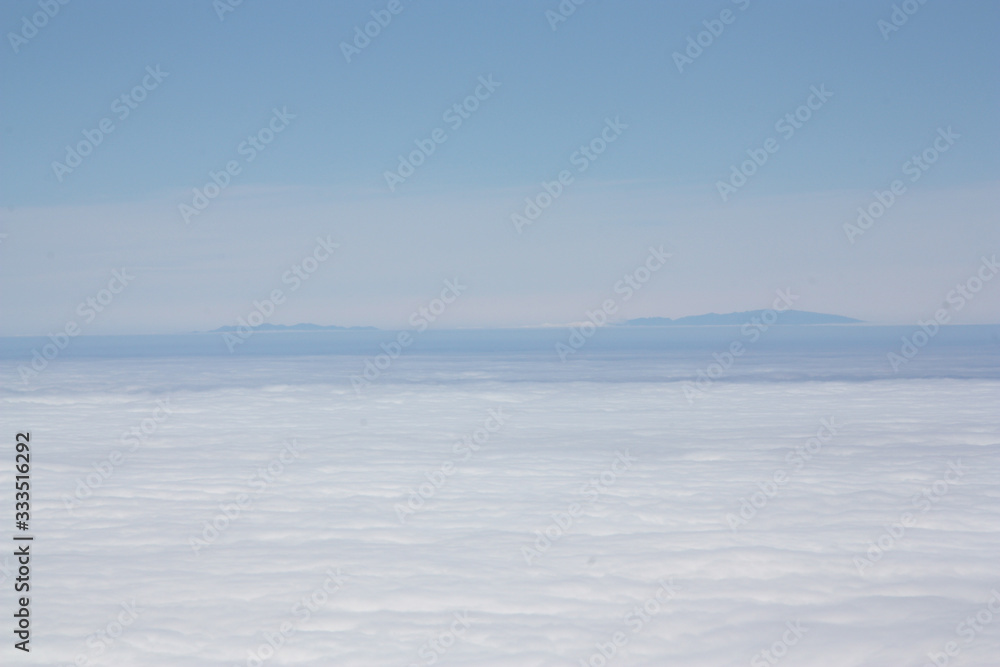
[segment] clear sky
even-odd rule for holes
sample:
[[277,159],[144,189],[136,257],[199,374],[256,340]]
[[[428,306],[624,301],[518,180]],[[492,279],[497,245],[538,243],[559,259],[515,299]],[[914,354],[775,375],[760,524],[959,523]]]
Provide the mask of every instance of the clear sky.
[[[452,279],[465,286],[435,327],[519,326],[576,322],[608,298],[617,298],[617,317],[672,316],[766,308],[779,288],[798,294],[797,308],[904,325],[932,315],[1000,249],[998,220],[1000,4],[958,1],[894,2],[597,2],[547,1],[519,2],[398,1],[268,3],[248,0],[223,12],[226,0],[99,3],[11,0],[0,6],[0,159],[0,335],[46,334],[76,320],[86,334],[206,330],[233,323],[278,288],[284,297],[269,321],[402,327]],[[1000,281],[996,279],[951,313],[956,323],[998,322]],[[627,302],[613,287],[645,262],[651,245],[672,256]],[[530,217],[525,197],[548,203],[543,183],[558,194],[533,222],[514,224],[512,214]],[[119,292],[90,320],[78,307],[110,285]],[[859,207],[880,210],[875,191],[891,205],[865,229],[855,229]],[[326,255],[316,237],[339,246],[298,283],[292,268]],[[756,156],[744,184],[731,170]],[[399,163],[419,148],[413,173]]]

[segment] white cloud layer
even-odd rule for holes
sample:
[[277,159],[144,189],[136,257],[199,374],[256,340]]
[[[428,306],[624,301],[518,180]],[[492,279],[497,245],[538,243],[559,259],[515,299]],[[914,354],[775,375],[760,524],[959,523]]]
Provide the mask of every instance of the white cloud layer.
[[[1000,613],[983,614],[1000,585],[1000,492],[999,380],[933,378],[833,381],[718,382],[692,405],[677,381],[641,381],[642,357],[568,364],[562,374],[536,372],[540,358],[528,354],[502,357],[406,357],[358,397],[345,380],[361,363],[358,357],[252,357],[157,359],[63,359],[45,372],[45,382],[28,391],[11,387],[2,391],[4,433],[31,430],[33,447],[32,651],[25,664],[189,666],[272,665],[598,665],[614,649],[611,665],[924,665],[955,641],[954,665],[992,665],[1000,653]],[[768,376],[768,356],[743,371]],[[9,480],[12,456],[3,458],[2,473]],[[8,643],[0,650],[6,663],[15,653]]]

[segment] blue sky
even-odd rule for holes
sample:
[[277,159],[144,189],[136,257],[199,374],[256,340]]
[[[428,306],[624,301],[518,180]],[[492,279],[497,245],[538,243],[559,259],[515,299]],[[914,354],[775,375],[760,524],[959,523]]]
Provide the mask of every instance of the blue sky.
[[[77,305],[106,286],[114,269],[131,268],[136,276],[84,333],[171,332],[229,325],[275,288],[289,297],[270,321],[396,327],[441,291],[444,279],[462,278],[470,287],[440,319],[438,326],[518,326],[575,322],[612,292],[617,280],[641,264],[650,245],[666,247],[673,258],[622,311],[622,317],[683,315],[767,307],[776,289],[791,288],[802,295],[797,307],[893,324],[927,317],[997,249],[998,105],[998,5],[979,2],[912,2],[906,22],[885,37],[878,21],[891,21],[894,3],[585,2],[553,30],[546,11],[558,11],[559,2],[400,2],[389,23],[347,62],[340,47],[390,2],[268,3],[246,0],[220,20],[212,2],[69,2],[25,40],[11,39],[40,8],[37,1],[3,4],[0,197],[2,335],[44,334],[77,317]],[[328,235],[341,247],[293,295],[281,277]],[[843,229],[897,178],[907,187],[884,215],[851,244]],[[518,233],[510,218],[566,169],[574,179],[536,221]],[[439,127],[448,138],[391,192],[384,175]],[[205,210],[185,221],[178,209],[232,160],[239,172]],[[779,148],[724,202],[717,183],[773,137]],[[958,137],[915,182],[903,173],[904,164],[948,128]],[[954,321],[996,322],[999,282],[985,286]],[[673,57],[725,10],[730,21],[680,73]],[[572,156],[616,118],[626,127],[581,173]],[[789,138],[774,123],[807,102],[814,86],[832,93]],[[294,116],[250,162],[239,146],[270,123],[276,108]],[[54,167],[107,118],[114,128],[70,173]],[[455,129],[444,119],[445,111],[474,93],[481,77],[499,83]],[[114,101],[144,82],[126,118]],[[157,83],[146,67],[166,73]]]

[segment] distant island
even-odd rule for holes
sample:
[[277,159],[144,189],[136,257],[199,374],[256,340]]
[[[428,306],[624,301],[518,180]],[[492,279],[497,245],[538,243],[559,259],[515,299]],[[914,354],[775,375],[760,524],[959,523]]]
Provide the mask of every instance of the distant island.
[[[668,326],[681,325],[694,326],[717,325],[740,325],[750,321],[755,317],[760,318],[766,310],[756,310],[723,314],[711,313],[674,319],[661,317],[651,317],[631,319],[619,324],[622,326]],[[792,310],[778,312],[777,324],[794,325],[814,325],[862,323],[862,320],[838,315]]]
[[[321,331],[344,330],[376,330],[376,327],[368,326],[354,326],[348,327],[332,325],[325,326],[308,323],[303,323],[292,325],[287,325],[264,323],[252,328],[255,330],[262,331]],[[216,333],[235,332],[240,327],[229,325],[211,331],[210,333]]]
[[[638,318],[615,323],[614,326],[640,327],[645,326],[690,326],[741,325],[751,321],[754,317],[761,319],[766,310],[755,310],[722,314],[712,313],[678,318],[652,317]],[[778,312],[775,324],[794,325],[863,324],[863,320],[837,315],[794,310]],[[302,323],[291,325],[264,323],[252,328],[258,331],[377,331],[379,327],[365,326],[319,325],[311,323]],[[242,327],[229,325],[212,330],[208,333],[235,333]],[[773,317],[775,311],[770,311],[772,315],[767,318]]]

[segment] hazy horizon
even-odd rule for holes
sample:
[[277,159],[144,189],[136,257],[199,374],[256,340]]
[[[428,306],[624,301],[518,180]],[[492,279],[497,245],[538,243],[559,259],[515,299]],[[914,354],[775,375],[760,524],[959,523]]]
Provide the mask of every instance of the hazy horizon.
[[[84,335],[211,329],[245,318],[276,289],[286,298],[269,320],[401,328],[451,280],[467,286],[433,326],[487,328],[577,322],[608,298],[616,298],[622,320],[766,308],[777,289],[801,295],[795,308],[890,324],[914,324],[929,317],[1000,248],[998,90],[992,73],[1000,48],[992,37],[1000,6],[969,2],[924,5],[893,27],[893,3],[847,2],[832,6],[750,2],[608,5],[526,1],[495,5],[401,2],[393,15],[379,2],[308,4],[293,12],[281,6],[183,1],[150,6],[124,2],[64,6],[35,33],[22,24],[39,6],[27,0],[0,8],[7,36],[0,79],[13,94],[0,97],[4,159],[0,171],[0,305],[0,335],[48,335],[76,319]],[[950,316],[953,323],[996,323],[1000,294],[994,280]],[[134,277],[92,321],[79,318],[78,306],[107,288],[116,270]],[[614,286],[648,261],[650,248],[670,257],[628,300]]]

